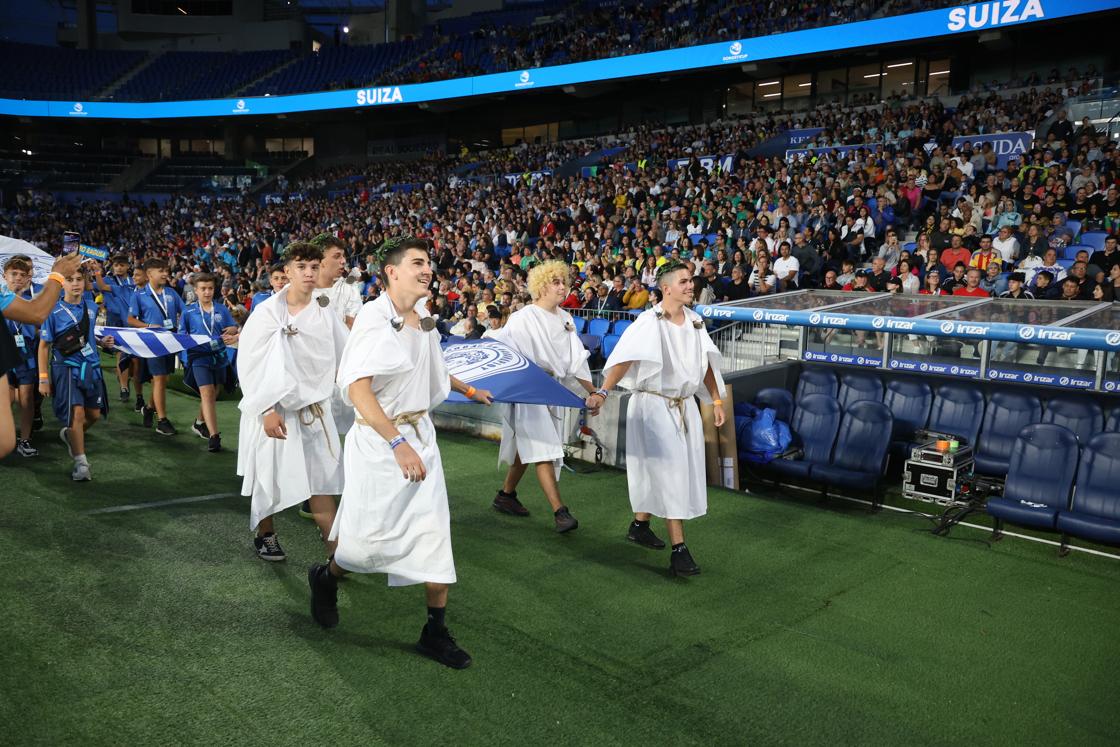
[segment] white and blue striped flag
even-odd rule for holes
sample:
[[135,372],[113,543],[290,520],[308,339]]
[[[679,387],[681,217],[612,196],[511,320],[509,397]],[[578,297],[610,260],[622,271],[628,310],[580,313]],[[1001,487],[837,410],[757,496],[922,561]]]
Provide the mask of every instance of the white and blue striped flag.
[[130,355],[141,358],[155,358],[177,353],[202,345],[210,345],[210,337],[200,334],[187,334],[155,329],[108,327],[97,326],[94,333],[97,338],[112,336],[117,348]]

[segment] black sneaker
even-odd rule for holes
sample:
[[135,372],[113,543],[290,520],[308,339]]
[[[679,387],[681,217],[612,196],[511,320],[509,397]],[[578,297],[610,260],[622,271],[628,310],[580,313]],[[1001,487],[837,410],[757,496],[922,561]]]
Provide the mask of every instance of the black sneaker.
[[674,576],[691,576],[699,574],[701,569],[694,561],[687,547],[683,547],[679,550],[675,550],[671,553],[670,568],[670,573]]
[[652,549],[664,549],[665,543],[654,534],[647,523],[642,526],[632,521],[627,536],[628,540]]
[[221,443],[220,434],[216,434],[208,437],[208,451],[212,453],[217,453],[222,451],[222,447]]
[[27,440],[21,439],[17,441],[16,452],[22,457],[28,458],[39,456],[39,451]]
[[508,494],[499,489],[492,504],[493,508],[502,513],[515,516],[524,517],[529,516],[529,512],[517,498],[516,491]]
[[128,403],[131,397],[130,390],[127,388],[120,388],[119,398],[121,403]]
[[282,561],[286,559],[286,555],[279,543],[275,533],[270,532],[262,536],[258,536],[254,537],[254,545],[257,553],[260,558],[267,561]]
[[138,394],[135,401],[134,408],[134,412],[139,413],[144,412],[146,408],[146,404],[144,399],[142,395]]
[[418,652],[448,667],[456,669],[466,669],[472,662],[470,655],[458,646],[446,627],[441,626],[435,631],[429,630],[429,626],[425,625],[422,629],[420,639],[416,646]]
[[190,430],[202,439],[206,440],[212,438],[204,421],[194,421]]
[[310,568],[308,574],[308,580],[311,591],[311,614],[314,620],[324,628],[335,628],[339,622],[339,616],[337,604],[337,580],[330,572],[328,564],[318,564]]
[[565,533],[578,528],[579,524],[577,520],[572,516],[569,510],[566,506],[561,506],[561,508],[554,512],[555,530],[558,533]]
[[148,408],[146,405],[141,408],[143,415],[143,427],[147,428],[151,428],[155,422],[156,410],[152,408]]
[[177,431],[167,418],[163,418],[158,421],[155,429],[158,434],[168,436],[176,435]]

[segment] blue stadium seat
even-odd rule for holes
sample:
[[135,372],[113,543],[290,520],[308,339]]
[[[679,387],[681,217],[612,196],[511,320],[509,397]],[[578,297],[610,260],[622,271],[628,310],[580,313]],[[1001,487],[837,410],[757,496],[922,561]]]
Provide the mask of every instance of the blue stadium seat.
[[583,334],[587,332],[588,321],[586,317],[573,316],[572,321],[577,334]]
[[790,424],[791,435],[803,451],[803,457],[798,460],[776,459],[768,463],[767,468],[786,477],[807,478],[813,465],[828,465],[841,419],[840,405],[834,397],[824,394],[807,394],[798,404]]
[[587,334],[594,335],[600,337],[604,337],[609,333],[610,327],[610,320],[599,318],[594,318],[589,321],[587,329]]
[[625,319],[619,319],[614,322],[612,333],[620,336],[633,322],[633,320]]
[[585,334],[580,334],[581,343],[593,354],[597,353],[601,349],[602,343],[602,337],[597,335]]
[[1007,474],[1010,463],[1011,453],[1019,434],[1025,426],[1040,422],[1042,415],[1041,403],[1036,396],[1014,391],[998,391],[992,394],[988,402],[979,438],[978,446],[974,453],[974,471],[982,474],[1001,477]]
[[1091,255],[1095,249],[1092,246],[1079,244],[1075,244],[1064,247],[1059,254],[1061,259],[1075,260],[1078,252],[1082,251],[1086,251]]
[[858,372],[841,374],[838,398],[842,408],[846,411],[852,404],[861,401],[883,402],[883,386],[877,375]]
[[1086,232],[1079,237],[1079,242],[1083,245],[1087,245],[1091,247],[1095,250],[1103,250],[1105,241],[1109,233],[1101,231],[1095,232]]
[[1104,431],[1109,432],[1120,432],[1120,406],[1111,411],[1105,423]]
[[1041,422],[1057,424],[1069,429],[1077,436],[1080,444],[1086,444],[1093,436],[1104,429],[1103,414],[1100,407],[1088,397],[1073,395],[1057,395],[1048,401]]
[[1082,222],[1075,220],[1067,220],[1065,224],[1072,232],[1073,230],[1073,235],[1076,239],[1081,230]]
[[836,377],[833,371],[827,368],[811,367],[802,368],[798,381],[795,398],[798,404],[807,396],[814,394],[822,394],[835,399],[838,392],[838,385]]
[[754,404],[760,408],[769,408],[775,411],[777,420],[790,423],[792,418],[794,407],[793,395],[786,389],[772,387],[763,389],[756,394]]
[[812,480],[824,483],[828,486],[837,485],[860,490],[876,490],[886,465],[893,421],[890,411],[882,402],[856,401],[847,409],[842,417],[831,459],[828,464],[813,464],[808,474]]
[[614,334],[609,334],[602,338],[602,354],[604,358],[608,358],[613,351],[621,336]]
[[1088,442],[1082,453],[1071,510],[1058,512],[1057,527],[1063,534],[1063,546],[1066,534],[1109,545],[1120,545],[1120,449],[1120,433],[1099,433]]
[[1077,466],[1079,450],[1076,436],[1068,429],[1058,425],[1044,423],[1028,425],[1021,431],[1012,450],[1003,497],[989,498],[986,510],[997,520],[993,536],[999,537],[1004,522],[1045,529],[1055,529],[1058,512],[1068,510],[1071,490]]
[[984,397],[980,389],[972,386],[953,384],[945,384],[937,387],[930,416],[928,430],[955,435],[964,442],[971,445],[976,443],[985,408]]
[[907,450],[910,444],[915,438],[915,431],[926,426],[931,408],[933,397],[930,387],[924,382],[908,379],[895,379],[888,382],[883,397],[883,403],[891,412],[893,419],[893,429],[891,439],[891,451],[897,456],[905,458],[908,454]]
[[1072,265],[1073,265],[1075,260],[1073,258],[1069,258],[1059,257],[1055,262],[1055,264],[1061,267],[1065,270],[1069,270]]

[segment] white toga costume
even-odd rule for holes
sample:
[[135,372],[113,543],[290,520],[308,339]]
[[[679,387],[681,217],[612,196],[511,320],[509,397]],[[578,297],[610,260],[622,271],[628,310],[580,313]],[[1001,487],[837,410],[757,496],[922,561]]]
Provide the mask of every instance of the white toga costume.
[[[347,277],[338,278],[329,288],[316,288],[313,292],[313,299],[317,304],[320,297],[325,297],[330,301],[327,309],[335,314],[343,324],[345,329],[350,329],[345,326],[347,318],[356,318],[363,304],[359,283],[346,283]],[[340,391],[336,390],[332,405],[336,426],[340,434],[348,432],[353,423],[353,410],[342,400]]]
[[[559,308],[552,314],[533,303],[511,315],[506,325],[488,335],[519,352],[573,392],[584,392],[577,379],[592,380],[588,364],[589,353],[580,340],[569,313]],[[559,408],[541,405],[513,404],[503,406],[502,421],[502,436],[498,464],[512,464],[519,455],[523,465],[553,461],[558,479],[562,464],[564,436]]]
[[[312,495],[337,495],[343,491],[342,448],[331,408],[336,370],[346,339],[346,328],[333,313],[313,301],[293,318],[287,307],[288,287],[256,306],[240,334],[237,366],[242,392],[237,472],[243,479],[242,494],[252,496],[250,528],[255,529],[262,519],[307,499]],[[273,406],[283,417],[287,432],[286,439],[270,438],[263,431],[263,414]]]
[[626,457],[628,488],[632,508],[637,513],[648,513],[667,519],[689,519],[704,515],[707,509],[706,475],[703,428],[695,394],[707,402],[712,401],[703,381],[709,366],[715,371],[717,391],[723,392],[724,386],[720,370],[723,359],[703,325],[701,317],[690,309],[685,309],[685,322],[679,326],[657,316],[658,306],[643,312],[624,332],[606,363],[605,369],[630,361],[631,366],[618,385],[634,392],[629,401],[626,419]]
[[[403,476],[390,445],[373,428],[357,421],[347,435],[345,462],[346,483],[331,536],[338,541],[334,561],[345,570],[366,573],[387,573],[390,586],[424,583],[454,583],[456,579],[451,545],[449,508],[441,457],[429,411],[445,400],[450,391],[450,377],[444,361],[438,332],[425,332],[406,325],[396,331],[390,322],[396,315],[387,293],[363,306],[351,331],[339,368],[338,383],[346,402],[352,406],[348,390],[354,382],[367,377],[381,407],[422,460],[428,476],[421,482],[410,482]],[[420,303],[416,308],[421,317],[429,316]]]

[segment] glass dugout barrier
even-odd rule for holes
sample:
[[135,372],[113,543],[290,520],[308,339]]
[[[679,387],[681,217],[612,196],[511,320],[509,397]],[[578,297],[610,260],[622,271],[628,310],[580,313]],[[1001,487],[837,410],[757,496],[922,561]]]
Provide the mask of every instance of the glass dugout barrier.
[[[1097,388],[1107,392],[1120,392],[1120,351],[1086,351],[1076,350],[1077,353],[1087,352],[1089,361],[1093,361],[1093,355],[1099,356],[1097,364],[1104,364],[1096,370],[1101,372]],[[1096,309],[1072,322],[1067,326],[1079,328],[1107,330],[1120,335],[1120,303],[1115,303],[1110,306]]]

